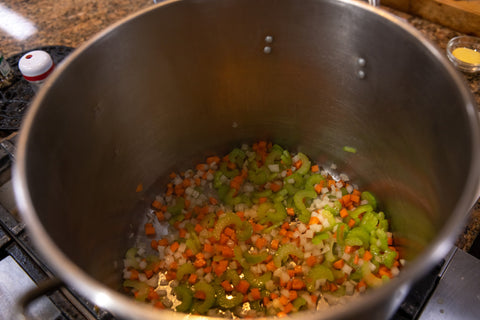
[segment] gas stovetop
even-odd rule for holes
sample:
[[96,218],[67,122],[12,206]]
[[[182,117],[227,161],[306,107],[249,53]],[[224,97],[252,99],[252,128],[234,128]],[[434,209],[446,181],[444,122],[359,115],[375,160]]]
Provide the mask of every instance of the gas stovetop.
[[[25,293],[55,278],[54,274],[36,251],[17,212],[13,195],[11,176],[11,153],[14,148],[16,138],[15,134],[0,142],[0,298],[0,320],[14,320],[17,313],[16,304]],[[477,319],[480,314],[480,278],[478,274],[480,267],[480,260],[454,247],[444,259],[412,287],[408,295],[394,315],[391,320],[404,320],[417,319],[421,320],[462,319]],[[27,310],[28,319],[40,319],[44,320],[55,319],[116,319],[109,313],[100,309],[70,288],[60,287],[53,290],[30,304]]]

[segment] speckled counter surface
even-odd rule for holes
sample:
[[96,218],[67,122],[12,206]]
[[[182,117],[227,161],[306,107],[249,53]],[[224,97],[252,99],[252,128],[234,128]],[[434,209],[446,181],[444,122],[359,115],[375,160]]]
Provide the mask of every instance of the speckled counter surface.
[[[6,57],[38,47],[49,45],[62,45],[76,48],[97,33],[116,22],[140,10],[154,5],[154,0],[5,0],[0,0],[0,49]],[[417,29],[444,53],[448,40],[460,34],[460,33],[425,20],[385,7],[381,7],[405,20]],[[457,246],[467,251],[480,230],[480,206],[478,202],[471,214],[464,231],[457,240]],[[479,106],[480,106],[480,74],[464,76]],[[19,17],[14,21],[6,17],[11,17],[10,13],[18,14],[25,20],[20,23]]]

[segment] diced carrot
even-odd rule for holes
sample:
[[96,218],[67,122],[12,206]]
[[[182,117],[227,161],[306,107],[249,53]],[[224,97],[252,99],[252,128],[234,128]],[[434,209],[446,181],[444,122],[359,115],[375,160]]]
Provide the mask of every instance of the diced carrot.
[[344,252],[349,254],[353,252],[354,250],[353,246],[350,246],[346,245],[344,249]]
[[320,170],[318,165],[312,165],[311,168],[311,172],[315,173],[318,172],[320,171],[318,170]]
[[297,170],[301,167],[303,163],[302,160],[297,160],[299,161],[296,161],[293,165]]
[[209,243],[205,243],[204,246],[204,251],[209,253],[213,253],[214,251],[213,246]]
[[174,172],[172,172],[169,174],[169,178],[172,179],[176,178],[177,176],[178,175]]
[[200,253],[195,254],[196,259],[205,259],[205,257],[203,253],[202,252],[198,252]]
[[252,223],[252,225],[254,232],[258,232],[257,233],[262,231],[265,227],[265,226],[260,224],[254,223]]
[[259,289],[257,288],[251,288],[250,290],[251,296],[253,300],[260,300],[261,298],[261,293]]
[[149,279],[153,276],[154,272],[153,270],[149,269],[147,270],[144,271],[144,272],[147,278],[148,279]]
[[269,297],[263,297],[263,304],[264,306],[268,306],[269,305],[271,301],[270,301]]
[[174,261],[170,264],[169,268],[173,270],[176,270],[178,267],[178,263],[175,261]]
[[220,158],[217,156],[211,156],[206,159],[206,163],[210,165],[213,163],[219,164],[220,162]]
[[137,193],[143,191],[143,186],[141,183],[137,185],[136,190]]
[[367,286],[366,282],[363,279],[359,281],[356,286],[356,289],[359,290],[362,288],[366,288]]
[[195,226],[194,230],[198,233],[200,233],[203,229],[203,227],[201,225],[197,223]]
[[295,271],[292,269],[288,269],[287,272],[290,278],[293,278],[295,275]]
[[393,244],[393,238],[391,237],[387,237],[387,242],[388,246],[392,246]]
[[343,219],[344,218],[348,216],[348,212],[346,208],[342,208],[340,211],[340,215]]
[[291,169],[287,169],[286,172],[286,176],[291,176],[293,173]]
[[198,290],[199,291],[195,291],[194,296],[196,298],[201,300],[205,300],[206,299],[206,295],[205,292]]
[[274,183],[276,182],[270,184],[270,188],[273,192],[277,192],[281,190],[282,188],[282,184],[280,183]]
[[209,197],[209,203],[213,205],[214,205],[218,204],[218,200],[217,199],[213,197]]
[[157,250],[158,246],[158,241],[154,239],[151,240],[151,245],[152,249]]
[[215,266],[213,271],[214,271],[217,276],[221,276],[226,270],[228,266],[229,263],[228,260],[220,260],[216,266]]
[[316,304],[316,303],[318,299],[318,298],[315,294],[311,294],[310,297],[310,298],[312,302],[312,303]]
[[317,259],[316,256],[312,255],[310,256],[306,259],[306,261],[307,265],[311,267],[315,265],[317,263]]
[[338,270],[343,268],[344,264],[344,260],[342,259],[340,259],[336,261],[331,265],[336,269],[338,269]]
[[158,246],[168,246],[169,243],[167,238],[163,238],[163,239],[158,240]]
[[221,282],[221,286],[223,287],[225,291],[229,292],[233,291],[234,287],[232,285],[228,280],[223,280],[225,281]]
[[242,278],[235,288],[238,291],[244,294],[246,294],[250,286],[250,283],[247,281],[243,279]]
[[360,197],[358,195],[352,194],[351,197],[351,201],[356,204],[358,205],[360,202]]
[[358,265],[359,261],[359,257],[357,253],[356,252],[353,263],[356,265]]
[[154,307],[160,309],[166,309],[166,308],[162,301],[157,301],[154,303]]
[[153,200],[153,202],[151,204],[152,207],[158,210],[161,210],[162,206],[162,203],[161,202],[157,200]]
[[286,306],[289,302],[289,298],[283,295],[282,294],[279,298],[279,301],[282,305]]
[[348,225],[351,229],[355,224],[356,223],[354,219],[350,219],[348,222]]
[[135,269],[130,269],[130,280],[137,280],[139,277],[139,272]]
[[262,249],[266,246],[267,242],[267,239],[262,237],[260,237],[255,241],[255,245],[258,249]]
[[170,271],[167,271],[165,275],[166,279],[166,280],[170,281],[176,279],[176,272],[172,270],[168,270]]
[[279,297],[278,294],[277,294],[273,292],[271,293],[270,294],[270,299],[273,300],[278,298]]
[[334,283],[330,283],[330,291],[332,292],[336,292],[334,291],[338,290],[338,286]]
[[279,246],[279,240],[277,239],[273,239],[270,244],[270,247],[275,250],[277,250]]
[[195,284],[197,280],[198,277],[197,274],[193,273],[191,274],[190,275],[188,279],[188,282],[191,284]]
[[315,216],[311,216],[308,224],[311,225],[315,224],[319,224],[320,222],[319,218]]
[[287,314],[285,312],[281,311],[279,312],[275,315],[279,318],[282,318],[287,316]]
[[289,300],[292,301],[296,299],[297,299],[298,295],[297,291],[293,290],[290,290],[289,293]]
[[366,250],[363,256],[363,260],[368,261],[370,261],[373,257],[371,253],[369,253],[371,252],[367,250],[367,252]]
[[314,187],[315,192],[318,194],[320,194],[321,193],[323,188],[323,184],[316,184]]
[[391,272],[390,269],[385,266],[380,266],[379,270],[378,271],[378,272],[380,276],[385,276],[383,275],[390,277],[388,278],[392,278],[393,277]]
[[230,258],[234,257],[234,253],[233,249],[225,245],[226,246],[222,246],[222,251],[221,249],[222,256],[226,258]]
[[148,235],[155,235],[155,229],[151,223],[146,223],[145,226],[145,234]]
[[154,289],[153,287],[149,287],[149,291],[147,297],[147,299],[152,300],[150,301],[157,300],[159,299],[159,295],[157,293]]
[[259,204],[260,204],[264,203],[268,201],[268,198],[264,197],[260,197],[258,200]]
[[275,271],[277,268],[274,263],[273,260],[269,262],[266,265],[267,270],[271,271]]
[[212,266],[208,266],[204,268],[203,269],[204,273],[207,274],[213,271],[211,270],[213,269]]
[[294,308],[292,303],[288,303],[283,309],[282,311],[287,314],[291,312],[293,309]]
[[298,278],[294,278],[292,281],[292,288],[296,290],[300,290],[305,287],[305,283],[300,279]]
[[231,229],[233,228],[227,227],[222,231],[229,237],[231,237],[234,233],[235,235],[235,230]]
[[294,208],[288,207],[287,209],[286,207],[287,214],[290,216],[295,216],[295,212]]
[[187,233],[187,230],[183,228],[182,227],[179,231],[179,237],[181,238],[185,238]]
[[172,252],[176,252],[176,251],[179,247],[179,243],[175,241],[170,247],[170,249]]
[[156,211],[155,213],[158,220],[159,221],[161,222],[165,220],[165,217],[163,212],[161,211]]

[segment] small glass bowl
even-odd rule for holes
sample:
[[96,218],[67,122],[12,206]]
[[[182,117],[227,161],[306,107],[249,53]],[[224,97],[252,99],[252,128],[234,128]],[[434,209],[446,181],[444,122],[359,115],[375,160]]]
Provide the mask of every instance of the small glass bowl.
[[460,70],[467,73],[474,73],[480,71],[480,63],[471,63],[461,60],[454,56],[453,51],[458,48],[464,48],[476,51],[480,54],[480,38],[471,36],[460,36],[453,38],[448,42],[446,50],[448,59]]

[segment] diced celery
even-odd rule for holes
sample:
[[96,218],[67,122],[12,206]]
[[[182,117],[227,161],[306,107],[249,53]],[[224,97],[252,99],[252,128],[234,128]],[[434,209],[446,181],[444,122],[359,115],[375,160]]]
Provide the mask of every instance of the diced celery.
[[295,245],[291,243],[287,243],[287,244],[282,245],[277,251],[274,256],[273,261],[276,267],[281,267],[282,263],[286,261],[290,255],[293,255],[301,259],[303,259],[303,252],[300,248]]
[[205,314],[213,305],[215,302],[215,292],[212,286],[206,282],[202,280],[194,284],[193,288],[195,292],[200,291],[205,293],[205,298],[203,302],[197,305],[196,303],[195,307],[195,311],[201,314]]
[[178,300],[182,301],[182,303],[176,307],[176,311],[187,313],[189,312],[192,306],[193,300],[193,293],[189,288],[184,285],[180,285],[176,287],[175,286],[174,291]]

